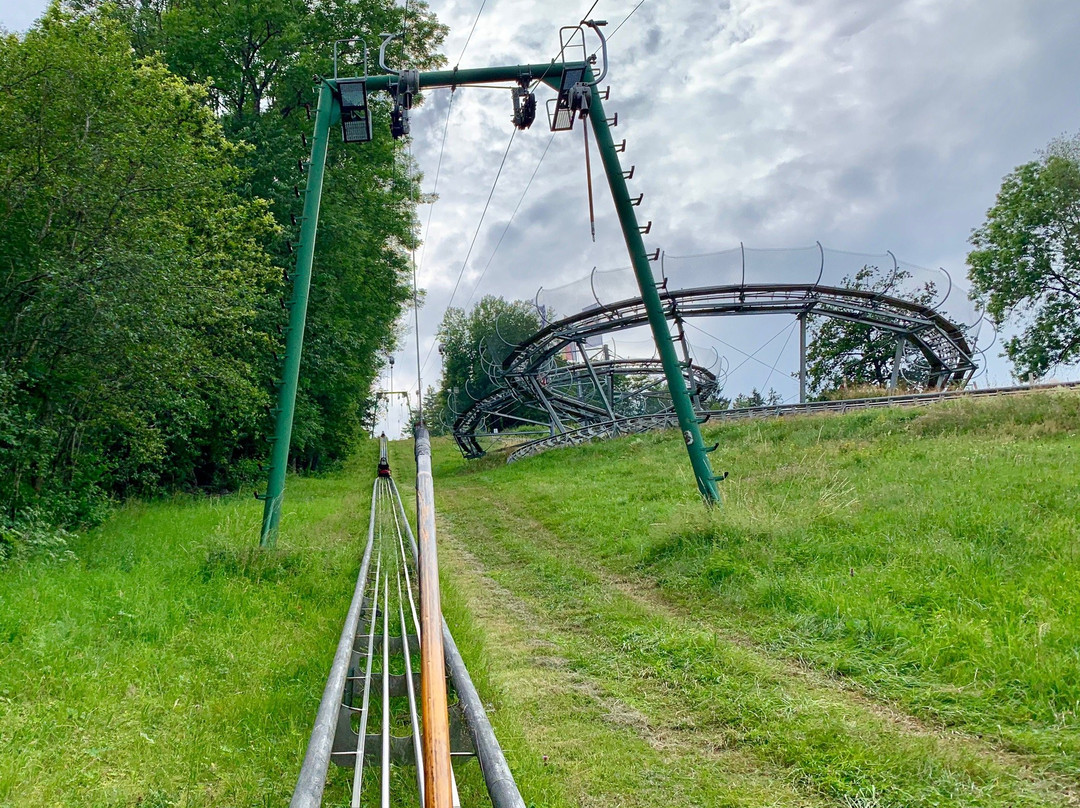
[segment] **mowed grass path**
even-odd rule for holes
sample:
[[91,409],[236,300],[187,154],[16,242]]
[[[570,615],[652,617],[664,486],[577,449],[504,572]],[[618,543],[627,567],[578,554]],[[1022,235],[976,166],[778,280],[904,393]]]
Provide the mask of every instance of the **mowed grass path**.
[[707,438],[721,442],[713,463],[729,471],[725,507],[707,515],[695,498],[683,448],[670,432],[550,453],[506,467],[496,457],[467,465],[446,445],[437,458],[436,481],[447,584],[494,634],[483,651],[506,712],[507,733],[532,754],[550,754],[536,779],[548,800],[569,804],[864,805],[1080,805],[1080,395],[1058,392],[1005,399],[947,403],[928,408],[706,426]]

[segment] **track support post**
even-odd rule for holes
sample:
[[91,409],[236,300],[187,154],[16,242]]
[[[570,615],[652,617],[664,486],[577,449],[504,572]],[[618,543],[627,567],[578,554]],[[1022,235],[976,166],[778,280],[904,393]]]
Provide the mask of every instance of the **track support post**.
[[[636,215],[599,93],[593,92],[589,116],[615,206],[656,345],[663,367],[682,435],[689,455],[700,493],[707,505],[720,504],[720,497],[714,473],[711,467],[684,376],[642,238]],[[587,76],[588,82],[593,80],[591,67]]]
[[267,488],[264,499],[264,512],[260,537],[260,546],[272,547],[276,541],[284,492],[302,351],[325,164],[332,116],[337,104],[329,85],[324,80],[320,87],[303,213],[303,217],[293,278],[293,290],[289,308],[289,321],[286,336],[286,346],[276,412],[275,430],[272,445]]
[[799,404],[805,404],[807,400],[807,312],[804,311],[797,315],[799,330]]

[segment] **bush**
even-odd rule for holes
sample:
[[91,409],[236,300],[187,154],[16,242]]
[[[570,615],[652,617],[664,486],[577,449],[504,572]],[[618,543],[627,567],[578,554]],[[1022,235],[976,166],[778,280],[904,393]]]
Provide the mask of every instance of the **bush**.
[[37,509],[30,509],[13,518],[3,518],[0,522],[0,565],[14,561],[41,558],[55,562],[65,561],[75,558],[74,554],[69,548],[70,533],[63,529],[52,526],[49,519]]

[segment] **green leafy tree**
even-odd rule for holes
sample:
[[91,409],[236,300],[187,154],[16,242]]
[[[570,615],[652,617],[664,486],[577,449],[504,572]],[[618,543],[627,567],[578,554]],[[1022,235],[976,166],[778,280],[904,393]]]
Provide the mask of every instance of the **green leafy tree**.
[[[432,436],[441,436],[449,434],[452,422],[448,420],[449,410],[444,392],[429,384],[424,395],[423,404],[424,424]],[[413,408],[403,433],[403,437],[412,437],[419,420],[417,410]]]
[[[377,53],[381,31],[406,31],[404,50],[395,41],[387,56],[392,62],[429,70],[443,61],[436,51],[446,33],[424,2],[410,2],[403,7],[390,0],[170,0],[122,0],[108,5],[98,0],[68,0],[85,13],[104,8],[128,27],[133,46],[142,54],[160,53],[171,69],[193,83],[207,85],[207,100],[231,141],[251,145],[239,159],[243,174],[239,192],[269,201],[281,233],[265,245],[282,273],[290,273],[294,260],[287,243],[299,233],[292,217],[300,212],[294,189],[305,184],[296,167],[311,153],[300,137],[312,130],[306,112],[315,105],[312,75],[332,75],[333,41],[358,36],[364,41],[343,54],[340,70],[346,74],[362,73],[362,44]],[[417,244],[415,211],[419,188],[402,143],[389,138],[386,100],[373,98],[379,132],[373,143],[347,146],[333,137],[328,155],[292,447],[293,463],[311,469],[342,459],[356,446],[374,404],[372,389],[384,357],[396,344],[396,325],[410,296],[407,254]],[[280,309],[264,323],[271,334],[285,321]]]
[[488,294],[467,313],[462,309],[454,307],[447,310],[437,332],[443,357],[443,373],[440,393],[452,410],[448,417],[452,423],[454,412],[461,412],[473,402],[487,395],[497,388],[497,369],[516,346],[540,330],[540,319],[532,303],[518,300],[510,301]]
[[[820,396],[841,388],[866,385],[885,386],[890,382],[896,348],[896,335],[892,332],[864,324],[811,315],[808,322],[807,366],[808,388],[812,394]],[[884,295],[895,295],[911,274],[903,270],[882,271],[878,267],[867,265],[842,281],[843,288],[872,291]],[[904,355],[901,367],[903,377],[916,385],[925,380],[925,370],[914,356]],[[905,299],[928,306],[935,299],[936,289],[932,283],[928,283],[915,295],[905,294]]]
[[769,406],[778,406],[782,404],[783,400],[780,394],[771,387],[767,394],[762,394],[755,386],[749,394],[738,394],[732,403],[732,407],[737,409],[754,407]]
[[9,35],[0,41],[0,262],[0,495],[10,519],[27,507],[48,506],[60,520],[87,518],[102,494],[124,494],[164,484],[224,485],[236,461],[252,455],[267,399],[270,343],[259,319],[260,305],[279,291],[280,277],[264,247],[278,231],[267,203],[238,194],[246,148],[230,143],[205,100],[205,91],[171,74],[159,59],[133,56],[127,31],[106,15],[70,15],[55,5],[23,39]]
[[970,240],[975,249],[968,255],[969,274],[974,290],[997,325],[1014,325],[1021,331],[1004,343],[1005,352],[1020,377],[1042,377],[1056,366],[1080,360],[1080,135],[1053,141],[1039,159],[1020,166],[1004,178],[994,206],[989,209],[985,223],[974,231]]

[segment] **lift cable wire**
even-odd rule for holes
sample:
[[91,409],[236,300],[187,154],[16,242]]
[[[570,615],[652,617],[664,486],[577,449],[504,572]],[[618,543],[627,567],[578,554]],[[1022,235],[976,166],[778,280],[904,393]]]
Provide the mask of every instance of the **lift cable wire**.
[[[612,38],[645,2],[645,0],[641,0],[637,4],[617,26],[613,29],[611,33],[606,36],[608,43]],[[591,57],[596,56],[601,50],[600,46],[590,54]]]
[[[455,283],[455,285],[449,301],[445,307],[444,312],[450,308],[456,295],[473,249],[481,228],[495,190],[502,172],[506,159],[515,136],[518,131],[516,127],[512,131],[490,191],[486,201],[473,237]],[[565,50],[565,45],[561,45],[559,55],[552,59],[547,71],[532,84],[533,89],[540,83]],[[434,341],[428,350],[418,375],[419,376],[423,369],[426,368],[435,346]],[[592,4],[582,17],[581,22],[585,21],[599,3],[599,0],[593,0]],[[474,29],[483,10],[486,0],[482,2],[473,27]],[[471,31],[466,43],[467,48],[472,35]],[[464,47],[458,61],[464,56],[465,50]],[[417,334],[417,347],[419,351],[419,334]],[[447,124],[449,120],[449,110],[448,108]],[[445,143],[445,128],[444,133],[443,146]],[[429,215],[429,223],[430,221],[430,213]],[[486,272],[486,266],[484,271]]]
[[[543,74],[534,80],[529,89],[534,90],[546,77],[554,65],[562,60],[566,48],[569,43],[565,43],[561,42],[559,51],[556,56],[552,58],[548,66],[545,70]],[[584,24],[586,20],[598,4],[599,0],[594,0],[591,6],[582,16],[578,25]]]
[[[516,126],[512,131],[490,190],[479,220],[457,278],[450,298],[444,310],[444,314],[452,305],[470,258],[488,210],[517,131]],[[434,341],[427,353],[423,365],[425,369],[435,346]]]
[[463,306],[468,306],[474,297],[485,275],[510,228],[516,215],[520,208],[543,162],[554,139],[555,134],[553,131],[515,207],[487,261],[484,266],[480,276],[474,285],[471,293]]
[[[450,118],[456,93],[456,87],[452,87],[441,139],[439,154],[433,185],[431,193],[433,198],[437,191],[443,160]],[[486,0],[482,1],[469,34],[455,65],[455,71],[460,64],[466,52],[478,22],[486,4]],[[433,199],[428,209],[428,213],[422,245],[420,268],[424,265],[432,215],[435,199]]]
[[483,12],[487,0],[482,0],[479,8],[465,43],[455,65],[455,70],[459,67],[461,62],[470,43],[477,26],[479,19]]
[[[418,298],[418,268],[414,248],[412,252],[412,269],[414,320],[414,335],[416,351],[418,401],[417,408],[419,423],[423,424],[423,393],[422,372],[427,360],[422,363],[420,357],[419,303]],[[429,206],[424,232],[420,262],[419,267],[423,267],[426,256],[426,252],[435,199],[442,167],[449,124],[457,88],[452,87],[441,139],[439,154],[432,191],[433,200]],[[486,0],[482,0],[466,41],[459,55],[455,69],[456,70],[466,52],[486,4]],[[403,56],[404,48],[405,32],[403,28]],[[410,139],[410,164],[412,155]],[[406,0],[406,15],[409,1]]]
[[796,326],[798,325],[798,321],[796,321],[788,332],[785,340],[781,348],[776,360],[770,370],[770,372],[762,386],[762,392],[765,393],[765,388],[768,384],[780,361],[789,343]]
[[433,198],[429,206],[422,247],[420,264],[421,269],[424,265],[432,215],[440,176],[448,130],[448,126],[455,96],[454,90],[452,89],[442,134],[438,161],[431,193]]
[[[615,35],[640,7],[644,4],[645,0],[641,0],[635,6],[627,15],[613,30],[607,37],[608,42]],[[592,54],[594,55],[600,50],[598,49]]]
[[[412,292],[412,298],[414,313],[414,328],[417,376],[417,422],[421,427],[424,423],[423,410],[423,396],[422,369],[420,355],[419,301],[417,273],[416,248],[414,243],[411,250]],[[410,137],[409,146],[409,160],[410,172],[414,163],[412,152],[412,142]],[[418,198],[415,203],[419,204]]]

